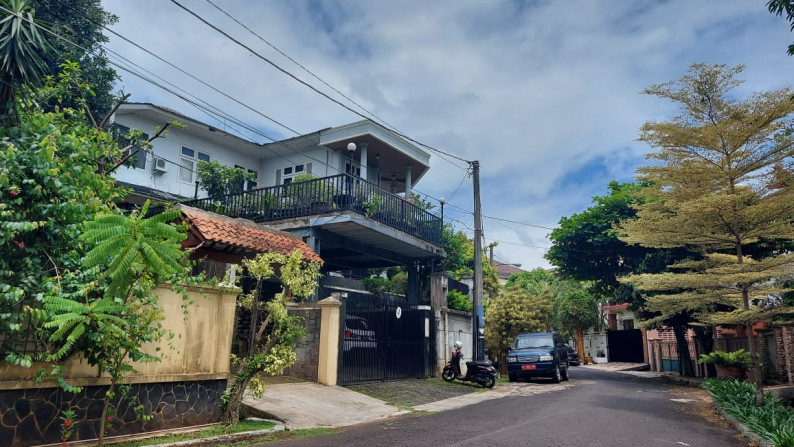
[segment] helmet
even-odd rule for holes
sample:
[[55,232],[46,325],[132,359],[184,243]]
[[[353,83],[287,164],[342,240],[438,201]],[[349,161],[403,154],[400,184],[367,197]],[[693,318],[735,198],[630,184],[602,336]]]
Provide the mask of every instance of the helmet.
[[455,349],[461,349],[463,345],[462,342],[458,341],[457,340],[454,344]]

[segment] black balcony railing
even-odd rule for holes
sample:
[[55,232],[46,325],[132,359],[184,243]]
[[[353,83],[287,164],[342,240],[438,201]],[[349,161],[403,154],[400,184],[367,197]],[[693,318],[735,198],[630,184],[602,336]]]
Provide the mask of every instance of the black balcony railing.
[[265,222],[283,219],[330,213],[341,210],[352,211],[429,242],[442,245],[442,223],[440,218],[404,199],[360,178],[344,174],[276,186],[261,188],[239,193],[193,200],[181,202],[185,205],[213,212],[231,217],[248,219],[257,222]]

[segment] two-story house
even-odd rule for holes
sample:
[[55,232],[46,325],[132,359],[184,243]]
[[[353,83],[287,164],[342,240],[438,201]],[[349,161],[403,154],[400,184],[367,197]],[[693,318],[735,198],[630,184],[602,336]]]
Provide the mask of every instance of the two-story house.
[[[388,342],[355,343],[344,346],[365,347],[363,358],[351,359],[351,371],[367,370],[373,374],[385,374],[389,377],[415,377],[423,375],[433,363],[429,345],[430,323],[429,291],[423,287],[437,260],[445,255],[442,246],[442,220],[411,202],[411,188],[428,172],[430,155],[416,145],[374,122],[365,120],[265,144],[259,144],[165,108],[150,104],[123,104],[115,114],[114,123],[122,128],[134,128],[153,136],[164,123],[176,121],[181,125],[171,125],[163,135],[152,142],[152,151],[136,153],[136,166],[120,168],[116,175],[117,182],[132,189],[128,204],[141,204],[147,197],[160,201],[180,201],[182,205],[257,223],[266,229],[284,231],[299,237],[322,258],[326,275],[321,282],[321,299],[334,291],[348,291],[346,324],[368,325],[374,329],[364,332],[368,338],[388,337]],[[407,272],[404,301],[380,304],[376,315],[368,303],[360,304],[355,298],[368,299],[365,291],[358,294],[344,277],[366,269],[401,265]],[[197,181],[198,162],[214,160],[230,167],[240,167],[254,174],[255,180],[246,182],[238,193],[220,197],[208,197]],[[226,251],[230,258],[238,254],[233,246],[214,243],[214,247],[202,246],[202,250]],[[351,377],[347,381],[378,379],[369,375]],[[386,358],[396,366],[392,372],[381,363]],[[352,328],[345,327],[344,332],[352,337],[361,336]]]

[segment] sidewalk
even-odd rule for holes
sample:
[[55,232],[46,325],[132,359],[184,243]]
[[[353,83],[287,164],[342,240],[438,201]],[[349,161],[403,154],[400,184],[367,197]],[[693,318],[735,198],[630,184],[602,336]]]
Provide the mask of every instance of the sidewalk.
[[[437,401],[414,406],[410,409],[402,409],[366,395],[338,386],[329,386],[308,382],[274,384],[268,385],[265,395],[257,401],[247,396],[243,403],[254,410],[255,415],[283,421],[288,430],[321,427],[340,427],[378,420],[415,411],[444,411],[462,407],[488,400],[511,396],[524,396],[562,390],[577,385],[577,380],[555,384],[497,383],[493,389],[475,392],[476,388],[472,387],[472,392],[464,395],[457,394]],[[575,368],[582,368],[624,373],[649,377],[658,377],[663,373],[647,372],[648,364],[614,362],[610,363],[583,365]],[[372,386],[400,388],[401,393],[407,387],[415,387],[419,392],[428,385],[421,378],[402,381],[373,383]]]

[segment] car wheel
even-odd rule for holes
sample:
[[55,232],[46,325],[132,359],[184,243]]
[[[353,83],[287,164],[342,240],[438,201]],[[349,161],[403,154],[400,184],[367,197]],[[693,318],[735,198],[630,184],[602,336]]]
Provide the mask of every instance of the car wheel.
[[552,381],[555,383],[560,383],[561,379],[560,365],[556,363],[554,370],[554,374],[552,377]]
[[496,382],[495,378],[489,374],[481,384],[484,387],[489,388],[493,388]]
[[517,378],[515,374],[509,374],[508,377],[508,381],[512,383],[517,381]]
[[567,367],[561,370],[561,375],[562,381],[568,381],[569,379],[569,368],[570,367],[566,366]]
[[445,369],[442,373],[442,378],[443,380],[448,382],[453,381],[455,377],[455,372],[450,369]]

